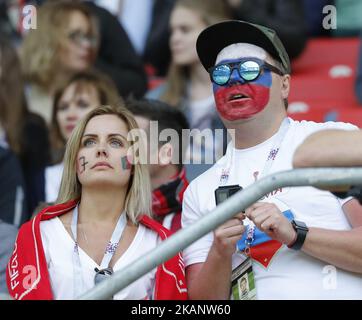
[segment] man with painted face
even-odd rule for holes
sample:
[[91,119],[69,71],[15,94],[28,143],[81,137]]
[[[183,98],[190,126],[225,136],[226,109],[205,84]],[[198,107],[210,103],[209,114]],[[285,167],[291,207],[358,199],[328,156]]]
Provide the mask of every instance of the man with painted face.
[[[266,195],[258,202],[217,228],[185,249],[184,256],[190,299],[220,299],[235,298],[236,285],[241,277],[246,276],[253,285],[248,296],[260,299],[362,299],[362,212],[357,200],[350,198],[341,200],[329,192],[310,187],[280,188]],[[264,176],[280,171],[292,169],[292,159],[295,148],[311,133],[326,129],[355,130],[354,125],[339,123],[298,122],[288,118],[286,113],[287,101],[290,88],[291,71],[289,58],[281,42],[274,31],[265,27],[241,21],[224,21],[206,29],[198,36],[197,51],[202,64],[209,72],[213,87],[217,110],[228,130],[234,129],[233,141],[228,145],[226,154],[214,166],[192,182],[184,194],[182,226],[188,227],[216,207],[215,190],[223,190],[229,186],[238,185],[245,188]]]

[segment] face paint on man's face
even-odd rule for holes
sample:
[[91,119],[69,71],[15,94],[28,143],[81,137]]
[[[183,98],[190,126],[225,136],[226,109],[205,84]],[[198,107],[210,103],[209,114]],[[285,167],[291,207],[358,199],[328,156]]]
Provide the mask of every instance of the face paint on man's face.
[[221,50],[218,55],[216,59],[216,63],[214,64],[218,64],[223,60],[235,60],[246,57],[253,57],[257,58],[261,60],[265,60],[267,57],[267,52],[263,49],[262,48],[252,44],[244,43],[236,43],[228,46]]
[[[244,81],[240,76],[237,70],[234,69],[228,84],[224,86],[219,86],[213,82],[213,88],[215,99],[217,109],[221,117],[227,120],[232,121],[243,119],[247,119],[263,110],[268,103],[270,94],[270,89],[272,82],[271,72],[268,70],[263,70],[261,75],[254,81],[246,83]],[[237,62],[242,58],[251,57],[258,58],[262,60],[266,59],[267,55],[266,51],[261,48],[251,44],[243,43],[236,43],[225,48],[217,55],[216,64],[232,62]],[[236,97],[242,93],[243,98],[238,98]]]
[[[240,76],[237,70],[233,70],[233,73],[228,84],[225,86],[220,86],[214,83],[213,84],[213,88],[215,99],[217,109],[221,117],[227,120],[232,121],[243,119],[247,119],[260,112],[265,108],[269,101],[270,89],[272,82],[272,76],[270,70],[263,70],[261,75],[254,81],[246,83],[244,81]],[[236,62],[239,60],[229,60],[221,62]]]

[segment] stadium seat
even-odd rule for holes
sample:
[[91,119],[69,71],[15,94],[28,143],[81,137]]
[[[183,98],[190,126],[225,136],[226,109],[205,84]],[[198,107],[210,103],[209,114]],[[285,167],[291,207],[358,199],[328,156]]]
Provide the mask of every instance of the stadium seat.
[[318,38],[309,40],[306,50],[298,59],[293,62],[292,67],[293,72],[289,100],[290,107],[288,109],[289,114],[292,118],[300,120],[326,121],[330,120],[335,121],[344,121],[351,122],[360,126],[362,122],[362,106],[358,104],[354,91],[354,85],[356,77],[356,70],[359,46],[359,38]]

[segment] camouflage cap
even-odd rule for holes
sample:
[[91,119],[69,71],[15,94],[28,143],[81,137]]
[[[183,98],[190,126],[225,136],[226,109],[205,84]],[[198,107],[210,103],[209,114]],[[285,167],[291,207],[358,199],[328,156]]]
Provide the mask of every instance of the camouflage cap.
[[291,69],[290,60],[284,46],[274,30],[260,25],[238,20],[230,20],[215,24],[203,30],[198,37],[196,46],[199,59],[206,70],[215,65],[215,63],[217,56],[222,49],[234,43],[248,43],[253,44],[262,48],[274,58],[280,62],[283,68],[283,72],[290,75]]

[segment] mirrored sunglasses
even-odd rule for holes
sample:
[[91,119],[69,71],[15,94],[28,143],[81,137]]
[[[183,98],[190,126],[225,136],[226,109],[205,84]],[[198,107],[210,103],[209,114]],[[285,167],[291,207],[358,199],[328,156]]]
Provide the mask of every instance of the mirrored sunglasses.
[[211,81],[220,86],[225,85],[229,82],[232,73],[234,69],[237,69],[240,77],[246,82],[255,81],[261,74],[263,69],[267,69],[280,75],[284,74],[281,70],[274,66],[262,60],[255,58],[247,58],[236,62],[230,63],[225,63],[219,64],[209,69]]

